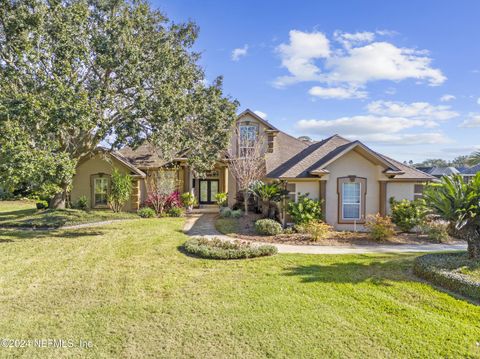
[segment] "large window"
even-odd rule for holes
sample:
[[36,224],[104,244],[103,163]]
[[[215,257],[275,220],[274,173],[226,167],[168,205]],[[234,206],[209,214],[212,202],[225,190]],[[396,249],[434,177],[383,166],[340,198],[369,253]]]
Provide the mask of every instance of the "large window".
[[94,180],[94,205],[95,207],[102,206],[107,206],[108,188],[108,177],[95,177]]
[[343,219],[350,220],[356,220],[361,218],[361,183],[357,182],[347,182],[342,184],[342,213]]
[[246,157],[250,156],[254,153],[255,149],[255,145],[257,140],[257,126],[251,125],[240,125],[239,128],[240,135],[239,144],[239,151],[240,157]]

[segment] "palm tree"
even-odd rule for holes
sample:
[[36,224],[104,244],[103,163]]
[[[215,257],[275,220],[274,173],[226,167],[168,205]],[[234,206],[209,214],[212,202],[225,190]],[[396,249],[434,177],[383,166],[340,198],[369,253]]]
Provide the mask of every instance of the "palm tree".
[[458,234],[463,238],[467,240],[469,257],[472,258],[480,259],[480,172],[469,183],[465,183],[462,177],[458,175],[442,177],[441,182],[431,184],[427,187],[424,193],[424,198],[427,206],[431,211],[450,223],[450,232]]
[[468,165],[473,166],[480,164],[480,150],[472,153],[469,157],[467,163],[468,161]]

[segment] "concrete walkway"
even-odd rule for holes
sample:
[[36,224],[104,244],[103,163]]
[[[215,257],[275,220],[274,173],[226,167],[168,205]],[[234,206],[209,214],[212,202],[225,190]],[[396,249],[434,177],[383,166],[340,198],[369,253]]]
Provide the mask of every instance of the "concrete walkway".
[[[445,251],[466,250],[467,246],[465,242],[458,242],[451,244],[409,244],[389,245],[335,246],[313,245],[297,245],[251,242],[256,245],[267,244],[272,244],[278,248],[279,253],[323,254],[351,254],[374,253],[386,253],[391,252],[395,253],[410,252],[430,252]],[[214,223],[216,216],[215,214],[197,214],[187,218],[184,231],[187,235],[195,237],[202,237],[211,238],[216,237],[225,240],[235,240],[237,239],[222,234],[216,230]]]

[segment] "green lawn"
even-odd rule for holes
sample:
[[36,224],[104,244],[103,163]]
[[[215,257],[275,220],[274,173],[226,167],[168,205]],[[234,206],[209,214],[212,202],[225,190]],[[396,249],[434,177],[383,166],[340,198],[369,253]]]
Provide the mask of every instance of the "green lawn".
[[278,255],[273,257],[233,261],[204,260],[187,256],[178,248],[187,238],[181,231],[183,219],[165,218],[132,221],[96,228],[35,232],[10,229],[0,232],[0,338],[25,339],[80,339],[93,341],[93,349],[13,348],[0,350],[0,357],[44,358],[81,357],[101,358],[186,357],[282,357],[343,358],[480,357],[480,307],[417,280],[411,274],[412,255]]
[[0,227],[25,227],[48,228],[55,228],[72,225],[110,220],[135,218],[139,217],[134,213],[115,213],[110,210],[100,210],[84,211],[72,209],[56,210],[36,210],[34,202],[24,201],[0,201]]

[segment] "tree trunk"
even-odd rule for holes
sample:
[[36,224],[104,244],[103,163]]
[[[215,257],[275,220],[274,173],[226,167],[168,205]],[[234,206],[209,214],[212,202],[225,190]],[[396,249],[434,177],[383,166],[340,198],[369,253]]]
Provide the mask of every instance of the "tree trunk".
[[262,200],[261,202],[262,210],[262,215],[264,218],[268,218],[269,217],[270,207],[270,201],[266,200]]
[[480,223],[476,223],[467,226],[464,230],[462,237],[466,239],[468,244],[468,249],[467,247],[468,254],[470,259],[476,259],[480,260]]
[[249,192],[247,188],[245,191],[244,189],[244,206],[245,214],[249,213],[248,212],[248,200]]
[[63,191],[57,193],[50,199],[49,204],[49,208],[52,209],[65,209],[66,203],[66,189],[61,190]]

